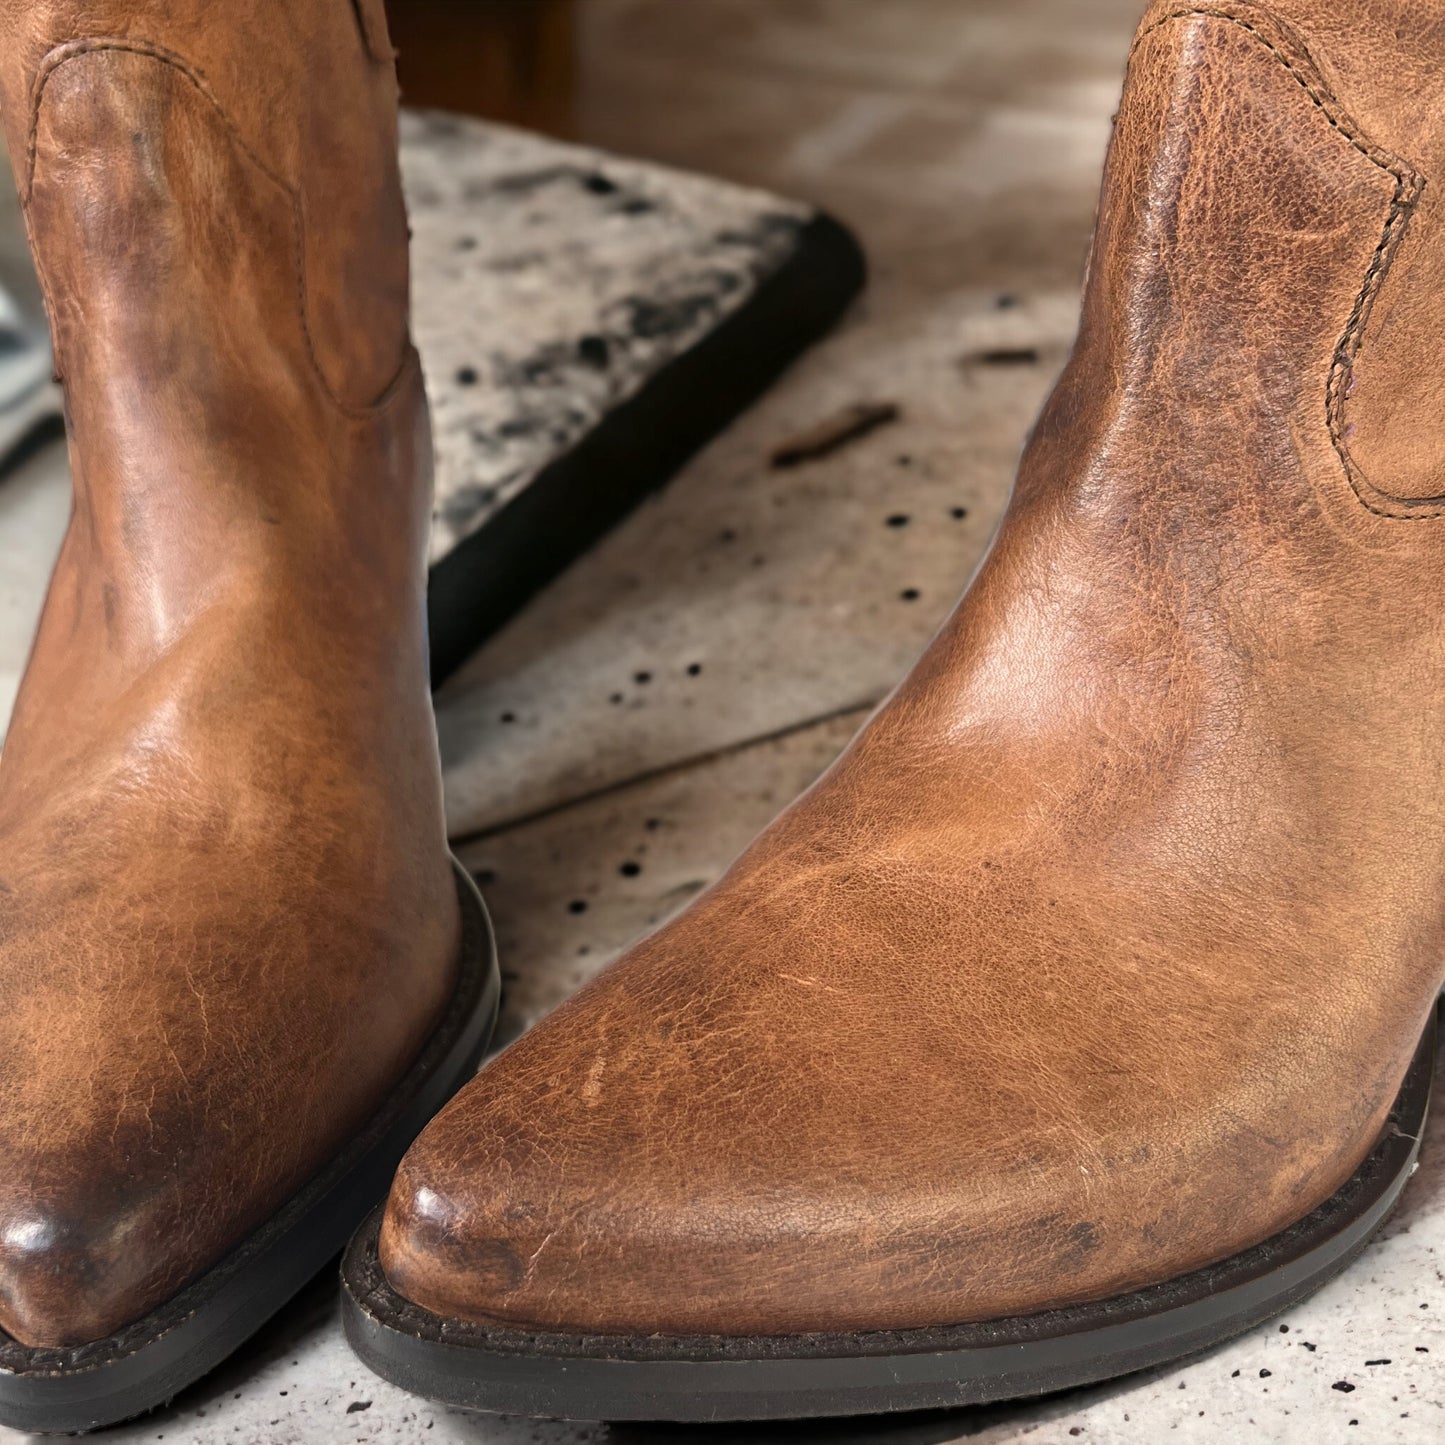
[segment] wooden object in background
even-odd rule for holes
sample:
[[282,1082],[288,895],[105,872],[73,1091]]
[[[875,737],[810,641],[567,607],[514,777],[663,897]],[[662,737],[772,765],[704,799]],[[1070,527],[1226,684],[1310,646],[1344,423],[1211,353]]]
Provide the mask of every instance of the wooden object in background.
[[392,39],[399,53],[398,67],[404,100],[407,105],[469,113],[558,136],[572,136],[575,128],[575,0],[387,0],[388,20]]

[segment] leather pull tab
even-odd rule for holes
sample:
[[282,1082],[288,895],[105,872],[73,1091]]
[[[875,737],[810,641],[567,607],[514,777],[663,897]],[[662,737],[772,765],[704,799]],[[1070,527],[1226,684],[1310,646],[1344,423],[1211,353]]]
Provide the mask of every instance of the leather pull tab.
[[386,17],[384,0],[352,0],[369,53],[377,62],[392,63],[396,58],[397,53],[391,43]]

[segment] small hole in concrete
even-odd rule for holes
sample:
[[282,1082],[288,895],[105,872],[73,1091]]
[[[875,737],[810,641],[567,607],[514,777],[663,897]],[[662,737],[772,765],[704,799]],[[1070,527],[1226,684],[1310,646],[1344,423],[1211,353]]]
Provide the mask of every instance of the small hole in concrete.
[[913,601],[918,600],[921,594],[917,588],[910,587],[903,590],[900,594],[901,599],[907,601]]
[[633,860],[629,860],[620,865],[619,870],[620,874],[625,877],[632,878],[639,876],[642,870],[640,864]]
[[479,374],[473,366],[464,366],[457,369],[456,376],[457,383],[464,386],[475,385],[479,378]]
[[910,518],[907,514],[892,514],[886,520],[886,525],[892,528],[901,528],[908,525]]
[[588,905],[587,901],[582,899],[574,899],[568,905],[568,912],[575,915],[581,914],[587,911]]
[[510,724],[516,721],[516,715],[510,711],[504,711],[500,716],[501,723],[506,724]]
[[640,671],[634,674],[634,680],[637,685],[647,685],[652,679],[652,674],[647,671]]
[[966,508],[961,506],[956,506],[950,509],[950,516],[956,520],[960,520],[964,519],[968,516],[968,512]]
[[700,675],[703,669],[701,663],[693,663],[688,665],[686,671],[688,676],[695,677]]

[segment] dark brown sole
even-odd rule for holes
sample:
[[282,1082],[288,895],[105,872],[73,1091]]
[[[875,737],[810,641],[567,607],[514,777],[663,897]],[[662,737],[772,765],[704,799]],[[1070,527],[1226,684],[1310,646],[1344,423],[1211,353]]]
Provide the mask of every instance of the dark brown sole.
[[165,1304],[111,1337],[72,1348],[29,1348],[0,1333],[0,1425],[39,1433],[75,1433],[117,1423],[157,1407],[213,1368],[257,1330],[335,1257],[352,1231],[387,1189],[401,1156],[432,1115],[474,1073],[492,1033],[499,1003],[500,981],[491,927],[477,889],[459,865],[454,865],[464,926],[457,986],[445,1016],[384,1106],[340,1154],[236,1249]]
[[506,1330],[436,1316],[392,1291],[377,1260],[378,1210],[359,1232],[343,1260],[343,1319],[349,1343],[378,1375],[421,1396],[464,1408],[549,1418],[689,1422],[801,1418],[951,1408],[1042,1394],[1115,1377],[1185,1357],[1238,1335],[1297,1303],[1346,1267],[1388,1215],[1414,1169],[1431,1092],[1436,1038],[1433,1014],[1376,1148],[1340,1190],[1313,1212],[1265,1242],[1217,1264],[1130,1294],[1044,1313],[960,1326],[886,1332],[782,1337],[623,1337]]

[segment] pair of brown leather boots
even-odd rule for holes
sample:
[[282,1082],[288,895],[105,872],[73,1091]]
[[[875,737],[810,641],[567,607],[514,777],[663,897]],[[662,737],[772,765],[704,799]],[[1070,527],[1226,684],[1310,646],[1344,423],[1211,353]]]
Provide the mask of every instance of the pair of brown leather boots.
[[447,852],[422,627],[430,464],[425,402],[407,327],[406,231],[395,157],[395,81],[380,0],[6,0],[0,7],[0,100],[68,397],[76,505],[0,770],[0,1419],[36,1429],[83,1429],[149,1408],[215,1363],[326,1262],[390,1186],[385,1212],[357,1232],[344,1266],[347,1331],[369,1364],[423,1394],[482,1408],[584,1417],[706,1419],[933,1407],[1056,1388],[1181,1355],[1277,1312],[1345,1264],[1396,1198],[1412,1165],[1433,1068],[1432,1020],[1445,966],[1445,235],[1433,176],[1445,151],[1445,24],[1414,1],[1155,4],[1139,30],[1109,158],[1076,349],[1028,445],[1013,502],[980,576],[916,669],[837,763],[705,895],[486,1068],[422,1129],[481,1056],[498,994],[486,915]]

